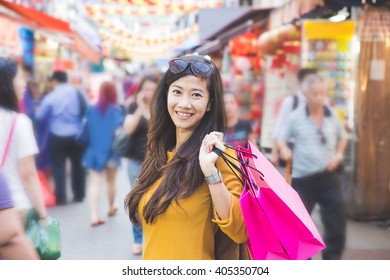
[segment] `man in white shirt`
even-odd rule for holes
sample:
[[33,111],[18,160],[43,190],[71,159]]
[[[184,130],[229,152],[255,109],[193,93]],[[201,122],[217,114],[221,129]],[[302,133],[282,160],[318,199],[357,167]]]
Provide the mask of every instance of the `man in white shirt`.
[[[278,113],[277,120],[273,136],[273,145],[271,155],[271,161],[276,167],[279,163],[284,164],[284,161],[280,159],[280,149],[278,146],[278,142],[282,137],[282,132],[289,116],[295,109],[300,108],[306,105],[306,98],[302,91],[302,85],[305,79],[309,77],[317,74],[317,70],[312,68],[303,68],[298,71],[297,77],[298,81],[298,91],[293,95],[291,95],[285,98],[282,103],[280,109]],[[292,142],[289,143],[292,145]]]

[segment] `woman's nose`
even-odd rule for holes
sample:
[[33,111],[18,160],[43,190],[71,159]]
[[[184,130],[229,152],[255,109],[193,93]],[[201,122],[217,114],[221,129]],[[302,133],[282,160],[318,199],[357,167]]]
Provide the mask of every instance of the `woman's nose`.
[[184,96],[181,96],[179,103],[179,106],[184,107],[186,108],[191,106],[191,103],[188,97]]

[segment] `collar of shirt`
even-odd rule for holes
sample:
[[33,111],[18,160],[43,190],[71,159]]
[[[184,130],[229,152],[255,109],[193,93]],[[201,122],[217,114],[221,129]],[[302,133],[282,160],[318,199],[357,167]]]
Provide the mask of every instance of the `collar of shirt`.
[[[323,107],[324,109],[324,116],[327,117],[331,117],[332,115],[331,111],[328,107],[324,105]],[[309,110],[307,105],[305,106],[306,114],[309,118],[310,115]]]

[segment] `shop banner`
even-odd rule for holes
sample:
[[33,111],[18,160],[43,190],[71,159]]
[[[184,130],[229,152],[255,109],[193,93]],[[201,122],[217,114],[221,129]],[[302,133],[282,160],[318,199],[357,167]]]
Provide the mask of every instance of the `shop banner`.
[[22,48],[20,40],[18,34],[18,30],[20,26],[20,25],[11,20],[8,19],[3,17],[0,17],[0,24],[1,28],[0,37],[0,54],[6,56],[10,55],[14,55],[18,56],[22,54]]
[[19,35],[22,43],[23,49],[23,65],[27,66],[34,70],[34,53],[35,43],[34,32],[28,28],[22,27],[19,30]]

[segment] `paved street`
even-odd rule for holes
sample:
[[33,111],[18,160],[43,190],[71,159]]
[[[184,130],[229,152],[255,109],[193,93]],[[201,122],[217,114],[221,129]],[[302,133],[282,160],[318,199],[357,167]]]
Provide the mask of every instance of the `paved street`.
[[[103,226],[91,227],[89,214],[88,203],[86,199],[81,203],[72,203],[62,206],[57,206],[49,209],[50,215],[60,220],[61,227],[62,247],[62,254],[61,259],[66,260],[113,260],[142,259],[138,256],[133,256],[131,252],[132,240],[132,231],[129,219],[123,208],[123,201],[129,189],[129,184],[125,167],[124,163],[118,172],[117,183],[117,200],[119,207],[117,214],[112,217],[107,217],[108,205],[105,193],[105,185],[102,189],[101,196],[102,213],[106,222]],[[70,189],[68,187],[68,200],[73,196]]]
[[[61,260],[114,260],[141,259],[137,256],[133,256],[131,252],[132,240],[132,232],[130,222],[123,208],[123,200],[129,189],[129,185],[124,164],[118,174],[117,182],[118,190],[117,201],[120,206],[117,216],[109,218],[105,215],[106,224],[95,228],[90,227],[89,212],[87,200],[81,203],[70,203],[64,206],[57,206],[49,209],[50,215],[59,219],[61,225],[62,243],[63,248]],[[347,228],[347,247],[344,255],[344,259],[354,260],[355,259],[381,259],[390,260],[390,224],[380,226],[378,223],[368,222],[363,223],[349,220]],[[318,209],[314,209],[313,218],[320,232],[323,230],[318,216]],[[107,203],[103,195],[102,200],[102,213],[107,213]],[[321,259],[320,255],[316,255],[312,259]],[[71,197],[70,189],[68,189],[68,197]]]

